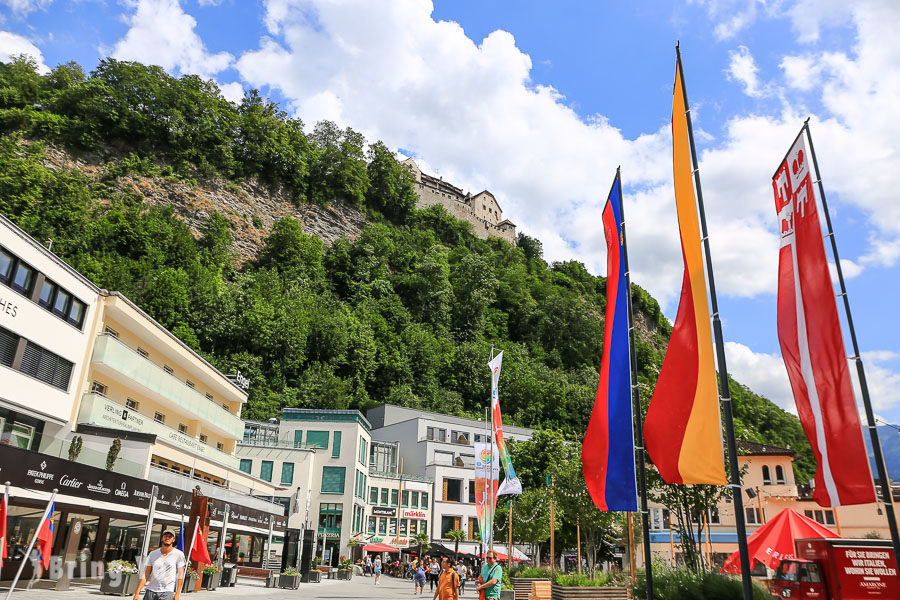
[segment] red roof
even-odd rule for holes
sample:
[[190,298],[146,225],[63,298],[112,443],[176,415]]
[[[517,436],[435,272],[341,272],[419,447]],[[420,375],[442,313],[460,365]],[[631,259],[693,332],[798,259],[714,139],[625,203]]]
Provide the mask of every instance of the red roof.
[[[795,558],[794,540],[806,538],[837,538],[841,537],[817,522],[792,509],[785,509],[747,538],[751,570],[759,560],[774,570],[782,560]],[[735,552],[725,562],[721,570],[722,573],[741,573],[739,553]]]

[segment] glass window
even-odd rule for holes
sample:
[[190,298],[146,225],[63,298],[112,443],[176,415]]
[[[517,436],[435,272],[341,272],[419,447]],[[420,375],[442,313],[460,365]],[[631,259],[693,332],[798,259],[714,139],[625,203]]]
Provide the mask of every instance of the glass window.
[[784,470],[781,465],[776,465],[776,484],[785,484],[785,479]]
[[367,532],[370,534],[374,534],[376,529],[376,519],[373,515],[368,518],[368,523]]
[[443,501],[460,502],[462,498],[461,491],[462,480],[451,478],[444,478],[443,485]]
[[408,526],[408,520],[406,519],[401,519],[399,527],[400,527],[399,534],[399,535],[403,536],[407,536]]
[[155,421],[159,423],[164,423],[165,421],[165,415],[161,413],[157,412],[155,412],[154,417],[154,421]]
[[369,503],[372,504],[377,504],[378,500],[378,488],[374,487],[370,487]]
[[294,447],[297,448],[302,446],[302,442],[303,434],[302,430],[295,430],[294,433]]
[[0,249],[0,281],[7,283],[9,282],[14,262],[14,256],[1,248]]
[[13,446],[18,448],[29,449],[35,437],[36,430],[34,426],[19,422],[13,421],[5,421],[0,417],[0,429],[2,429],[2,434],[0,434],[0,444]]
[[360,435],[360,441],[359,462],[365,465],[366,464],[367,450],[367,443],[365,439]]
[[56,290],[56,286],[52,281],[45,279],[42,285],[42,287],[38,302],[40,306],[49,309],[52,304],[54,294]]
[[418,530],[418,522],[414,520],[410,520],[409,523],[409,534],[410,536],[414,536],[417,534]]
[[139,405],[139,403],[131,398],[127,398],[126,401],[126,407],[133,410],[137,410]]
[[201,443],[206,444],[208,441],[208,436],[204,434],[200,434],[199,439]]
[[282,484],[292,484],[293,480],[294,468],[294,463],[290,462],[285,462],[282,464],[281,481]]
[[187,433],[187,425],[183,424],[179,424],[178,429],[180,433],[185,434]]
[[404,508],[409,506],[409,491],[404,490],[401,495],[401,504]]
[[429,495],[428,492],[422,492],[421,495],[420,508],[428,508],[428,499]]
[[807,563],[800,566],[800,580],[812,583],[821,583],[821,578],[819,574],[818,565],[815,563]]
[[420,520],[419,523],[419,533],[426,534],[428,533],[428,529],[427,522],[426,520]]
[[71,305],[68,316],[67,321],[71,324],[79,328],[81,328],[86,307],[84,303],[76,299],[73,299]]
[[395,518],[391,518],[389,522],[389,529],[388,531],[389,535],[397,536],[397,519]]
[[328,447],[329,433],[328,431],[308,431],[306,439],[307,446],[311,448],[319,448],[324,449]]
[[398,494],[399,496],[398,490],[394,489],[395,490],[391,490],[391,506],[397,506],[398,504]]
[[266,481],[272,481],[273,461],[262,461],[261,464],[260,474],[260,478]]
[[53,304],[52,312],[58,316],[66,319],[69,308],[72,297],[69,293],[61,289],[56,294]]
[[240,459],[240,471],[250,474],[252,470],[252,459]]
[[768,485],[772,483],[770,468],[766,465],[762,465],[762,471],[763,481],[764,485]]
[[451,441],[460,444],[469,445],[469,437],[468,433],[460,431],[452,431],[451,437]]
[[322,493],[343,494],[345,487],[345,475],[346,471],[345,467],[338,467],[324,466],[323,470],[321,490]]
[[748,507],[745,508],[746,520],[747,524],[758,525],[762,523],[761,518],[760,512],[758,508],[752,508]]
[[389,489],[387,488],[381,488],[381,499],[380,503],[383,505],[387,505],[388,504],[389,494]]
[[12,287],[26,295],[29,295],[31,291],[35,276],[35,270],[24,263],[19,262],[16,267],[12,280]]
[[338,431],[334,431],[333,435],[332,458],[340,458],[342,432]]
[[379,517],[378,522],[378,534],[386,534],[387,530],[387,517]]
[[468,502],[473,504],[476,502],[475,493],[475,484],[474,480],[469,480],[468,485]]
[[411,492],[411,502],[410,506],[414,508],[418,507],[419,505],[419,492],[415,491]]

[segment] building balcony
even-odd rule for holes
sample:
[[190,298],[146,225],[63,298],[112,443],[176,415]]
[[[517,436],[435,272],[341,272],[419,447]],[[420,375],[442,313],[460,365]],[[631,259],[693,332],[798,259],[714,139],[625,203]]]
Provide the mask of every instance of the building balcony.
[[202,495],[218,499],[229,503],[258,509],[272,514],[281,515],[285,513],[283,506],[271,500],[258,495],[259,490],[253,490],[227,480],[225,486],[201,480],[196,477],[191,477],[178,471],[151,464],[148,476],[148,480],[159,484],[177,488],[190,493],[198,486]]
[[92,365],[95,371],[113,380],[146,396],[185,419],[202,421],[203,429],[216,433],[229,439],[242,439],[244,431],[244,423],[240,418],[206,397],[132,349],[111,335],[101,334],[98,338],[92,357]]
[[238,469],[239,459],[206,444],[193,437],[173,429],[146,416],[113,401],[97,393],[88,393],[83,396],[77,420],[77,424],[91,424],[106,427],[153,434],[165,442],[199,457],[232,469]]

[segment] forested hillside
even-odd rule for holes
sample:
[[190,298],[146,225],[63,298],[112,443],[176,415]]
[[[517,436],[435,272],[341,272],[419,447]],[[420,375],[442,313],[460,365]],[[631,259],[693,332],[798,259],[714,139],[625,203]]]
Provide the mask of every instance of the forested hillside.
[[[575,440],[585,431],[596,389],[602,347],[605,283],[576,262],[545,263],[539,241],[520,234],[517,247],[496,239],[482,240],[440,207],[417,211],[411,178],[384,144],[367,142],[360,133],[322,121],[311,130],[253,91],[238,105],[222,99],[214,82],[187,75],[177,80],[158,68],[106,59],[88,76],[75,64],[62,65],[43,77],[27,59],[0,66],[0,212],[40,240],[52,238],[54,251],[103,288],[119,290],[226,373],[239,369],[252,380],[246,418],[263,419],[278,415],[281,407],[362,408],[386,402],[464,415],[480,415],[488,397],[487,361],[492,346],[505,351],[501,393],[506,420],[522,425],[555,429]],[[255,258],[236,261],[233,214],[210,212],[195,235],[171,207],[146,202],[145,191],[173,179],[197,189],[252,181],[284,191],[296,204],[344,202],[363,210],[369,223],[354,240],[342,238],[327,246],[291,218],[279,219],[268,229]],[[812,477],[813,462],[798,420],[737,383],[732,386],[739,437],[794,448],[803,456],[796,466],[798,482]],[[643,402],[648,402],[671,328],[654,300],[635,284],[632,291],[640,333],[637,350]],[[48,149],[90,158],[96,169],[62,168],[46,159]]]

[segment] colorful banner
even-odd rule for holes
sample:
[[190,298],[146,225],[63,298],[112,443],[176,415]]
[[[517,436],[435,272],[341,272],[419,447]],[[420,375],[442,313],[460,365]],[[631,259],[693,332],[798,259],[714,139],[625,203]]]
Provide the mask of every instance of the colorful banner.
[[680,301],[675,323],[644,425],[645,444],[650,457],[665,481],[672,483],[726,485],[716,375],[701,240],[692,177],[691,150],[686,112],[688,108],[680,60],[677,64],[672,113],[674,188],[685,270]]
[[587,488],[597,508],[602,511],[637,511],[637,491],[635,469],[628,310],[630,299],[625,273],[625,246],[619,231],[622,223],[620,182],[617,174],[602,215],[608,254],[607,263],[606,314],[600,375],[596,398],[582,448],[582,464]]
[[518,495],[522,493],[522,485],[515,473],[508,450],[503,437],[503,427],[498,395],[498,384],[502,363],[502,351],[487,364],[491,370],[491,404],[494,441],[499,459],[503,466],[505,478],[498,491],[498,495]]
[[499,465],[496,459],[496,451],[492,444],[478,442],[474,444],[475,454],[475,487],[476,511],[482,543],[489,547],[491,541],[495,508],[498,489],[499,471]]
[[876,502],[873,480],[861,429],[847,362],[844,343],[813,189],[811,168],[812,158],[808,150],[806,138],[808,131],[805,126],[773,178],[776,211],[780,225],[781,244],[779,258],[777,317],[778,337],[801,422],[811,445],[817,464],[813,497],[822,507]]

